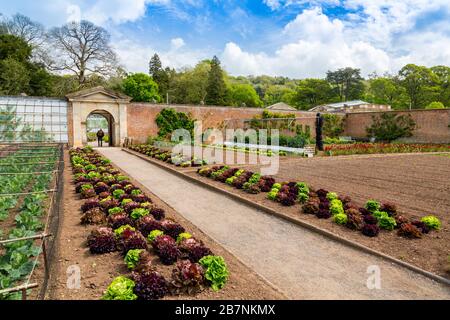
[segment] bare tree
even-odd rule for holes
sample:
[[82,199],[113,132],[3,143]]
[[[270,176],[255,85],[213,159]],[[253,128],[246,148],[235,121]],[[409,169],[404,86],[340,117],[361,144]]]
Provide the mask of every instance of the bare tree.
[[73,72],[77,77],[80,85],[84,84],[86,80],[86,76],[91,73],[107,76],[116,70],[117,60],[116,56],[110,45],[110,35],[106,30],[88,21],[83,21],[79,22],[72,22],[60,27],[52,29],[48,34],[49,40],[53,50],[54,62],[52,69],[56,70]]
[[5,19],[2,22],[2,29],[6,30],[6,34],[7,33],[14,35],[21,38],[34,48],[42,44],[45,39],[45,30],[43,26],[39,23],[32,20],[28,17],[21,14],[16,14],[9,19]]

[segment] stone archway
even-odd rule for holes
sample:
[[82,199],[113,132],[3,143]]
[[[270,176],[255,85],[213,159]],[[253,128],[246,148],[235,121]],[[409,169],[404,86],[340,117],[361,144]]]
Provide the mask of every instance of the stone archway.
[[[115,134],[115,120],[113,116],[108,112],[104,110],[95,110],[89,114],[86,120],[86,134],[88,143],[91,143],[91,145],[96,145],[97,141],[96,134],[99,129],[102,129],[109,139],[103,143],[103,146],[114,146]],[[94,138],[94,143],[90,142],[89,135],[96,138]]]
[[89,89],[70,94],[66,96],[69,102],[68,117],[69,145],[76,147],[80,147],[87,144],[86,123],[88,116],[93,113],[101,112],[108,115],[111,119],[110,124],[110,137],[112,140],[111,146],[121,146],[127,136],[127,107],[131,99],[130,97],[108,90],[102,87],[98,87]]

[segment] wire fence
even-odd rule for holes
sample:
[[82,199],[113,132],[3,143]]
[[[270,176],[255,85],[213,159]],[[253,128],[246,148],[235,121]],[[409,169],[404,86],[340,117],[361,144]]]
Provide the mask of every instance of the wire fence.
[[[25,240],[40,241],[38,254],[35,255],[32,260],[32,269],[21,284],[0,290],[0,296],[14,293],[21,292],[21,299],[25,300],[29,297],[30,289],[41,287],[36,297],[40,300],[44,298],[47,288],[50,275],[50,270],[54,256],[55,246],[55,241],[58,232],[59,220],[62,197],[63,185],[64,155],[63,156],[64,148],[61,144],[57,146],[57,159],[53,162],[47,162],[55,165],[54,170],[41,172],[24,172],[14,173],[10,172],[4,173],[1,175],[34,174],[52,174],[52,178],[49,189],[38,191],[25,192],[12,194],[0,194],[0,202],[2,197],[19,196],[45,193],[50,195],[46,204],[46,210],[43,231],[38,234],[32,236],[1,240],[0,247],[16,242]],[[42,282],[39,275],[39,281],[34,278],[35,272],[42,257],[44,264],[44,273]],[[41,161],[36,164],[41,164]]]

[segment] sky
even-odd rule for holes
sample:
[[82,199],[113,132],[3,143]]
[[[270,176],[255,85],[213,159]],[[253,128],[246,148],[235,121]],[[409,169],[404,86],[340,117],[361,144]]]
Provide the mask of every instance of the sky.
[[75,20],[87,19],[110,31],[113,46],[121,62],[129,72],[148,72],[148,62],[153,53],[158,53],[164,65],[180,69],[193,66],[201,60],[218,56],[227,72],[233,75],[260,75],[285,76],[293,78],[324,77],[327,71],[345,67],[360,68],[364,77],[372,73],[396,73],[404,64],[412,63],[428,66],[450,64],[450,0],[444,0],[208,0],[29,0],[0,0],[0,13],[7,16],[19,13],[26,15],[50,28]]

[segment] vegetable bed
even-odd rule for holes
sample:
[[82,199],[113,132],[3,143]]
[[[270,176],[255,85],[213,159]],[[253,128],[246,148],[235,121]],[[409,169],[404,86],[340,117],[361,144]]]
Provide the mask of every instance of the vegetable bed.
[[[199,240],[186,231],[184,227],[172,219],[166,218],[164,210],[153,204],[152,199],[130,182],[128,177],[122,175],[104,158],[89,148],[70,150],[74,175],[75,189],[85,201],[81,208],[82,213],[81,224],[95,224],[100,226],[92,231],[87,240],[90,252],[97,255],[113,252],[120,252],[130,272],[113,279],[102,298],[108,300],[146,300],[159,299],[169,295],[187,294],[193,295],[209,288],[216,291],[222,289],[226,283],[229,275],[227,266],[222,256],[216,256]],[[174,266],[170,277],[164,277],[158,269],[160,265]]]
[[190,157],[186,157],[181,154],[172,155],[172,152],[148,145],[143,144],[139,145],[130,146],[129,149],[151,157],[156,159],[182,168],[189,167],[199,167],[208,163],[204,160],[195,158],[194,156]]
[[[23,238],[41,234],[45,228],[45,219],[47,215],[52,192],[47,192],[51,187],[54,181],[54,171],[57,167],[57,162],[59,158],[58,147],[40,147],[29,149],[22,148],[13,148],[8,152],[4,152],[5,156],[0,159],[0,240]],[[6,243],[1,247],[0,266],[0,290],[14,287],[23,283],[39,263],[37,258],[41,251],[41,246],[35,246],[35,240],[23,240]],[[0,299],[21,299],[21,292],[16,292],[0,296]]]

